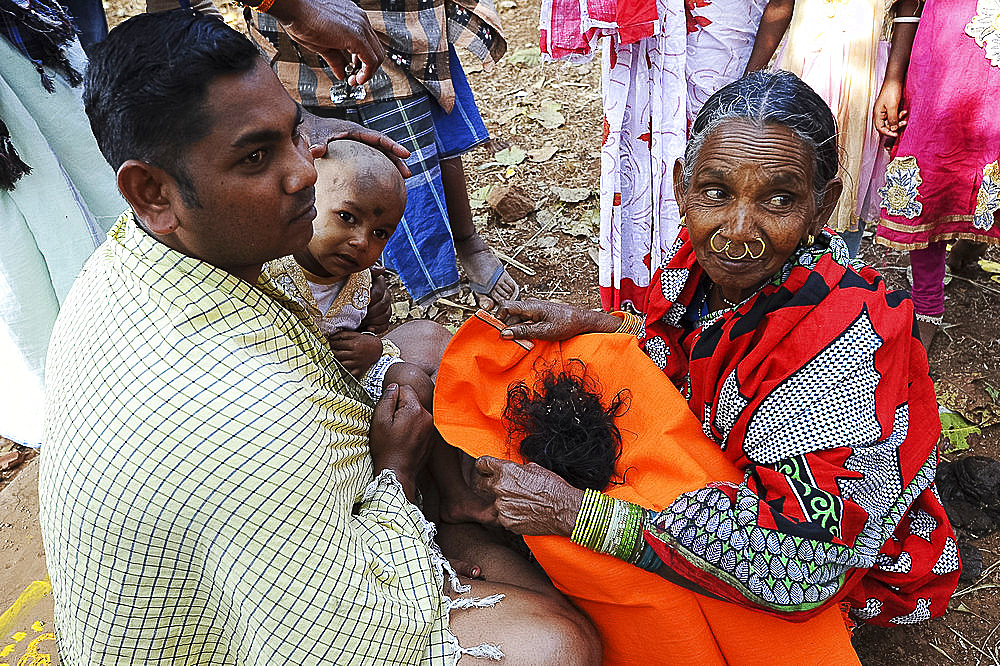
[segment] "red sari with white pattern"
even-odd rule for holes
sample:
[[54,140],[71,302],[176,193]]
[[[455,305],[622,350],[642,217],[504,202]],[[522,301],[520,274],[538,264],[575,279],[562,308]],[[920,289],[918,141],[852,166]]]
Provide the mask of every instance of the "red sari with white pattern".
[[954,534],[933,485],[940,423],[925,353],[914,333],[913,307],[906,293],[887,290],[882,277],[871,267],[851,264],[841,238],[824,229],[814,245],[794,252],[777,277],[733,311],[701,316],[709,279],[697,262],[685,228],[654,280],[647,297],[645,350],[681,390],[706,433],[745,474],[742,484],[716,484],[682,495],[656,517],[646,539],[668,566],[720,597],[793,619],[805,619],[831,603],[849,601],[853,617],[879,624],[909,624],[942,614],[957,584],[960,566]]

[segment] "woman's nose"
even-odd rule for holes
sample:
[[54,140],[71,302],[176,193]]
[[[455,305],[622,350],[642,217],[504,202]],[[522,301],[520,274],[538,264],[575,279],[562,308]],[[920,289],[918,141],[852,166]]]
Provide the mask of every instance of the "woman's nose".
[[753,211],[752,206],[741,202],[737,202],[734,207],[731,217],[724,229],[724,233],[728,239],[738,241],[747,241],[757,237],[753,220]]

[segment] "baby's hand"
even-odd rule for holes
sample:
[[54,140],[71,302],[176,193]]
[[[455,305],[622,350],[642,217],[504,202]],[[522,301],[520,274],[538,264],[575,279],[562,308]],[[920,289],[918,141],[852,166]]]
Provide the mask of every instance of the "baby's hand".
[[340,331],[332,334],[327,334],[327,338],[337,360],[356,378],[362,377],[367,370],[372,367],[382,354],[383,348],[381,339],[373,335],[351,331]]
[[373,332],[377,334],[385,333],[389,328],[392,297],[388,289],[384,268],[372,267],[371,271],[372,275],[371,297],[367,312],[360,326],[360,330]]

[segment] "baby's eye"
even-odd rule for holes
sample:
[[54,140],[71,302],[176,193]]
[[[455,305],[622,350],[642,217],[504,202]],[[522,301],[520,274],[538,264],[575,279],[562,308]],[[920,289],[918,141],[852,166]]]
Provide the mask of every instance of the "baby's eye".
[[352,226],[355,222],[355,218],[351,213],[344,211],[340,211],[338,214],[343,222]]
[[385,240],[389,238],[389,234],[384,230],[380,229],[377,229],[372,232],[376,239],[381,240]]

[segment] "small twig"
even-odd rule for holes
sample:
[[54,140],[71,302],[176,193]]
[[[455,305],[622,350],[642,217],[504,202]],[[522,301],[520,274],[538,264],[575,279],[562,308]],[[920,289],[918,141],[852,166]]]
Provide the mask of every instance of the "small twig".
[[561,280],[557,280],[556,284],[549,292],[544,300],[550,300],[556,291],[561,285]]
[[494,251],[497,255],[499,259],[518,269],[527,275],[532,276],[536,275],[536,271],[535,271],[529,267],[513,258],[498,250],[494,249]]
[[992,660],[994,664],[1000,665],[995,656],[986,652],[974,644],[966,638],[959,632],[952,627],[947,625],[944,625],[964,642],[977,651]]
[[435,304],[458,309],[465,311],[471,311],[473,312],[477,310],[477,308],[458,303],[445,298],[438,298],[435,302]]
[[531,236],[528,240],[523,243],[512,253],[511,257],[515,258],[535,240],[542,233],[552,230],[555,226],[557,217],[553,216],[552,220],[549,224],[542,227]]
[[960,592],[956,592],[952,597],[953,598],[963,595],[967,593],[974,592],[987,589],[1000,589],[1000,584],[984,584],[982,585],[975,585],[965,589]]
[[931,647],[938,652],[944,656],[953,663],[956,663],[954,659],[950,657],[950,655],[940,647],[933,643],[934,642],[929,642],[930,647]]
[[1000,290],[995,289],[991,287],[981,284],[975,280],[958,275],[952,274],[951,275],[952,278],[964,281],[980,288],[985,291],[996,294],[1000,294]]

